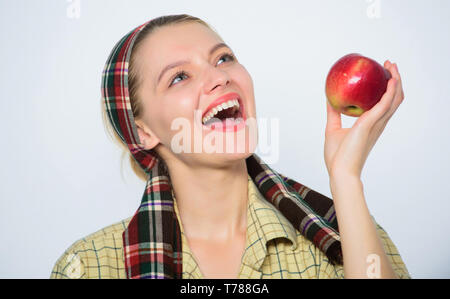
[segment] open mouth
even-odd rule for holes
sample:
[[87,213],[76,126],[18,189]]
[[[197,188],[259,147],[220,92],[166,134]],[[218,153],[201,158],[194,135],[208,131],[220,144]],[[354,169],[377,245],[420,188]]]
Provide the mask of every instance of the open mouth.
[[244,117],[243,106],[240,99],[236,98],[225,102],[221,104],[214,107],[205,113],[205,115],[202,119],[202,124],[206,126],[210,126],[216,123],[221,123],[224,125],[227,119],[231,120],[235,123],[242,121]]

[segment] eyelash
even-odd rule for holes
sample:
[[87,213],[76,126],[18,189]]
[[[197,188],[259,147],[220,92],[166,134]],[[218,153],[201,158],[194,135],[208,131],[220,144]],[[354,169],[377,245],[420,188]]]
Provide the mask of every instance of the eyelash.
[[[170,82],[169,86],[170,88],[173,84],[174,86],[173,82],[175,79],[182,75],[187,75],[187,74],[184,70],[180,70],[182,71],[177,72],[172,78]],[[230,62],[235,60],[235,56],[233,54],[229,53],[226,53],[222,55],[219,60],[225,57],[228,57]]]

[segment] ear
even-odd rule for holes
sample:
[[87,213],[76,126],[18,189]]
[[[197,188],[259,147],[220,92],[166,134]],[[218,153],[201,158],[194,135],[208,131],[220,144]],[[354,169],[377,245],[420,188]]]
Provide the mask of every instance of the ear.
[[137,128],[138,133],[139,135],[140,145],[144,147],[145,149],[150,150],[160,143],[160,139],[145,125],[146,124],[139,120],[135,121]]

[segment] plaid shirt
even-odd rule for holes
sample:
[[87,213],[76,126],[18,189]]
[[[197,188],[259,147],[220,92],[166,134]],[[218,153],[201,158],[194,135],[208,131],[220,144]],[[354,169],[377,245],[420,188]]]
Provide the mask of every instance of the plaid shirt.
[[[279,210],[265,200],[249,176],[248,185],[248,197],[246,246],[241,262],[239,278],[344,278],[343,266],[330,263],[324,253],[292,226]],[[53,268],[50,278],[126,278],[124,260],[122,235],[132,217],[131,217],[109,226],[79,240],[69,247],[57,261]],[[397,249],[383,228],[376,223],[377,231],[382,241],[385,250],[394,270],[400,278],[411,278],[403,261]],[[195,279],[204,278],[188,245],[179,216],[176,201],[174,201],[176,214],[179,220],[182,236],[183,260],[183,270],[182,277]]]

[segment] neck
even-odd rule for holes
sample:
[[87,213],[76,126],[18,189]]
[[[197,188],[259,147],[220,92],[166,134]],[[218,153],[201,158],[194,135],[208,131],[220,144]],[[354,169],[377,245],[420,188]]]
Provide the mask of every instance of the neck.
[[245,159],[242,159],[225,168],[193,168],[180,163],[180,165],[172,165],[170,174],[177,205],[184,231],[187,237],[193,239],[225,242],[245,233],[247,224],[248,178],[248,174]]

